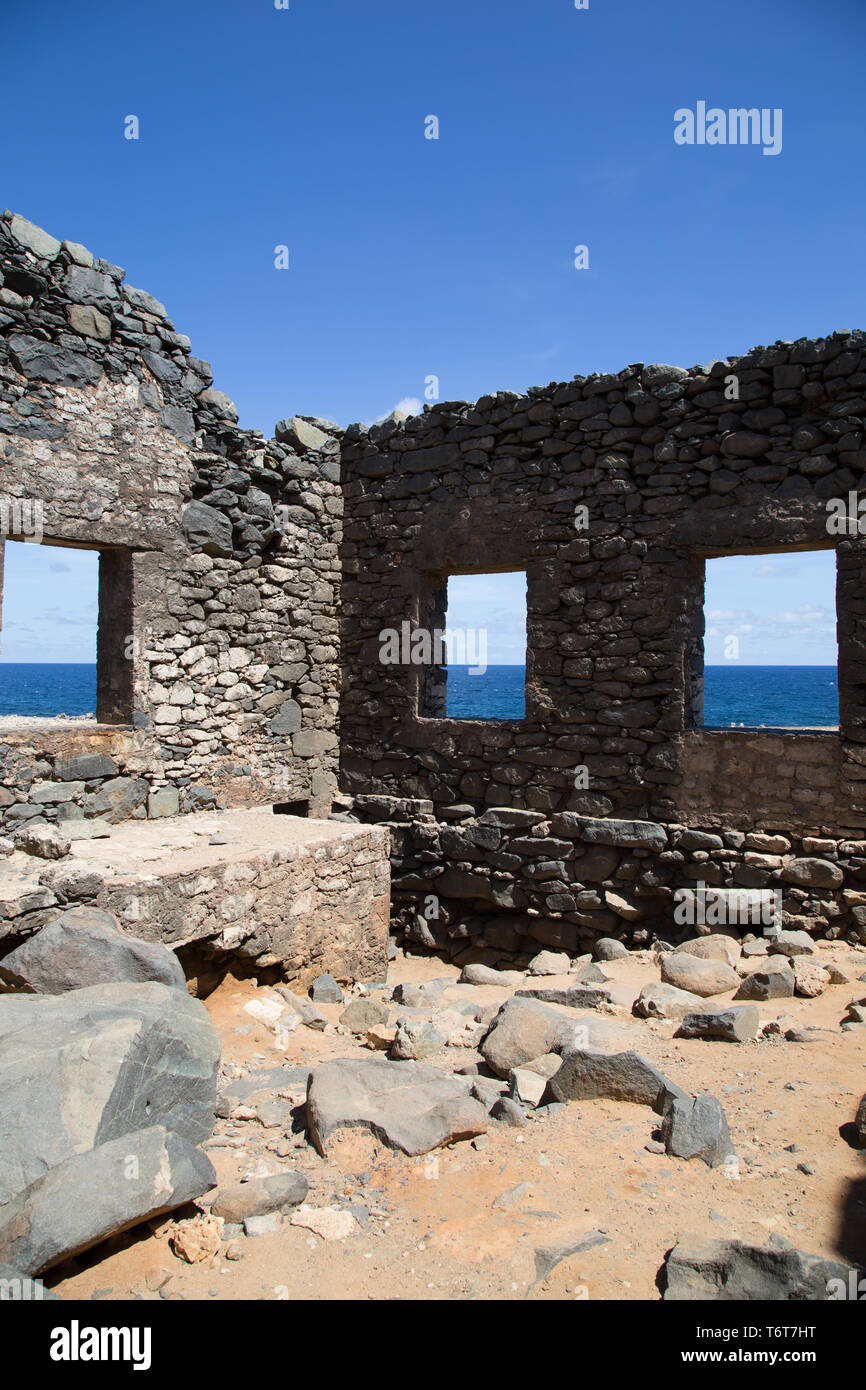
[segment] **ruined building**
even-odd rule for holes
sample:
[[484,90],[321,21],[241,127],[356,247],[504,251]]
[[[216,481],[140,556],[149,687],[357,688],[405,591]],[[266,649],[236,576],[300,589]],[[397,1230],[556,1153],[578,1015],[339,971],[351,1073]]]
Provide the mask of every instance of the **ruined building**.
[[[8,213],[0,220],[0,493],[6,539],[25,539],[37,503],[43,542],[100,551],[97,724],[52,723],[0,733],[0,835],[49,824],[74,841],[92,876],[34,859],[33,879],[0,887],[0,938],[27,935],[73,898],[106,904],[139,933],[301,974],[313,965],[356,976],[379,971],[385,959],[390,867],[391,923],[410,940],[464,960],[520,959],[544,944],[582,951],[601,934],[639,944],[671,930],[674,893],[701,884],[737,893],[780,892],[786,923],[866,942],[866,538],[856,526],[856,496],[864,490],[866,374],[862,331],[760,347],[706,369],[640,365],[542,388],[435,405],[420,416],[346,428],[301,416],[278,422],[273,440],[237,426],[237,411],[154,297],[125,283],[123,270]],[[839,731],[705,730],[702,717],[703,569],[709,555],[833,548],[837,556]],[[448,575],[521,569],[528,576],[526,718],[515,721],[444,718],[442,670],[380,662],[381,629],[442,627]],[[227,831],[160,854],[164,826],[218,811]],[[829,532],[827,502],[854,496],[854,524],[844,533]]]

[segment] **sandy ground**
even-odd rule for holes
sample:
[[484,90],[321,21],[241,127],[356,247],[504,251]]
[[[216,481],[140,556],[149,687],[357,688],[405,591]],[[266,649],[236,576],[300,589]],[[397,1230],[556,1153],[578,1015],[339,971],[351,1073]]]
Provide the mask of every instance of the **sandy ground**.
[[[491,1122],[488,1135],[413,1160],[383,1147],[365,1131],[353,1131],[332,1143],[324,1160],[304,1141],[300,1110],[293,1132],[266,1128],[256,1120],[219,1120],[210,1151],[221,1186],[234,1182],[258,1159],[305,1174],[310,1184],[309,1206],[350,1205],[362,1221],[343,1241],[326,1241],[284,1218],[277,1233],[237,1241],[241,1259],[228,1260],[225,1243],[211,1260],[192,1266],[174,1255],[168,1243],[172,1220],[116,1238],[47,1277],[62,1297],[84,1299],[658,1299],[656,1278],[666,1252],[685,1234],[763,1243],[776,1231],[802,1250],[866,1266],[866,1153],[851,1147],[850,1126],[866,1086],[866,1030],[839,1032],[849,1001],[866,996],[866,952],[833,942],[819,949],[850,977],[818,998],[777,1000],[759,1005],[762,1022],[826,1028],[829,1035],[804,1045],[777,1037],[745,1044],[673,1039],[676,1022],[644,1023],[639,1049],[673,1079],[691,1091],[709,1090],[722,1100],[740,1161],[738,1176],[647,1150],[659,1121],[646,1107],[600,1100],[571,1103],[551,1115],[533,1111],[524,1129]],[[255,1069],[316,1063],[334,1057],[372,1055],[359,1041],[336,1027],[343,1005],[321,1006],[330,1023],[325,1033],[300,1027],[281,1048],[271,1032],[242,1011],[246,1001],[271,991],[229,977],[205,1003],[224,1043],[223,1066]],[[627,998],[660,973],[649,952],[603,965]],[[589,1231],[602,1231],[608,1241],[563,1261],[536,1286],[536,1250],[575,1243]],[[392,964],[388,982],[451,977],[459,973],[436,959],[400,957]],[[479,1058],[472,1049],[449,1047],[429,1060],[449,1071]],[[473,990],[480,1007],[505,1000],[512,991],[486,987]],[[302,1083],[283,1094],[302,1104]],[[710,1006],[723,1007],[731,996],[717,996]]]

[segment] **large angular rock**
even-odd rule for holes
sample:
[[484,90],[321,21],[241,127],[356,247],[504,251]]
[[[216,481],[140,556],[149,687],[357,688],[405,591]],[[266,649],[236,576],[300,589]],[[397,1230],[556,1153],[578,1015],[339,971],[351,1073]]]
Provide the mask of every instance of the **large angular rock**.
[[302,714],[301,707],[292,699],[286,699],[269,723],[270,732],[277,735],[285,735],[297,732],[301,728]]
[[768,939],[768,950],[771,955],[784,955],[792,958],[796,956],[816,954],[816,948],[814,942],[806,931],[796,930],[783,930]]
[[114,281],[111,276],[92,267],[84,267],[72,264],[67,270],[64,279],[64,289],[68,298],[74,302],[84,304],[100,303],[105,300],[112,300],[118,298],[118,292]]
[[741,944],[725,934],[715,933],[685,941],[675,948],[675,954],[689,954],[700,959],[724,961],[733,968],[741,956]]
[[89,804],[89,809],[96,817],[103,817],[113,824],[130,818],[135,810],[146,802],[150,788],[148,782],[142,778],[127,776],[120,776],[107,781],[92,798]]
[[40,874],[39,881],[41,885],[50,889],[56,894],[61,902],[71,903],[82,901],[90,901],[95,898],[104,885],[104,875],[97,869],[88,867],[84,862],[67,859],[47,866]]
[[223,392],[210,387],[199,393],[197,400],[204,409],[208,410],[218,417],[236,423],[240,417],[235,403]]
[[149,792],[147,802],[148,817],[152,819],[173,817],[179,814],[179,792],[176,786],[165,786]]
[[78,386],[95,384],[102,377],[102,368],[87,356],[28,335],[13,335],[9,340],[12,359],[19,371],[26,377],[54,384]]
[[642,987],[633,1009],[634,1013],[641,1017],[664,1019],[672,1019],[681,1018],[700,1007],[701,999],[698,995],[661,982],[651,982]]
[[395,1061],[420,1060],[437,1052],[446,1046],[447,1039],[431,1021],[405,1017],[398,1020],[395,1036],[391,1045],[389,1056]]
[[560,1101],[605,1098],[649,1105],[660,1114],[670,1098],[679,1098],[690,1103],[690,1096],[656,1069],[647,1059],[635,1052],[605,1053],[589,1047],[576,1047],[565,1050],[562,1067],[550,1079],[546,1093],[547,1100]]
[[127,284],[123,284],[121,293],[133,306],[158,318],[163,319],[168,316],[164,305],[147,292]]
[[667,1154],[686,1159],[700,1158],[711,1167],[722,1166],[737,1158],[731,1141],[724,1109],[718,1099],[708,1094],[701,1094],[695,1097],[672,1096],[665,1104],[661,1129],[662,1137]]
[[481,1046],[481,1052],[489,1067],[499,1076],[507,1078],[511,1069],[554,1050],[568,1028],[568,1022],[565,1017],[537,1000],[521,996],[513,996],[498,1012]]
[[[667,849],[667,835],[663,827],[651,820],[612,820],[590,816],[579,816],[577,832],[581,839],[595,845],[614,845],[626,849]],[[558,834],[557,821],[564,818],[556,815],[552,822],[553,834]],[[564,817],[570,813],[563,812]]]
[[855,1126],[860,1147],[866,1148],[866,1095],[864,1095],[860,1103],[855,1121]]
[[847,1289],[852,1271],[845,1265],[783,1246],[754,1246],[736,1241],[711,1240],[689,1236],[680,1240],[666,1258],[666,1288],[663,1296],[666,1301],[825,1301],[839,1296],[838,1280]]
[[343,993],[336,979],[329,973],[323,973],[313,980],[309,991],[311,1000],[316,1004],[331,1004],[343,1002]]
[[717,1039],[733,1042],[746,1042],[756,1037],[760,1024],[759,1010],[753,1005],[748,1004],[741,1007],[731,1008],[714,1012],[694,1012],[686,1015],[676,1033],[676,1037]]
[[213,556],[227,558],[232,555],[232,523],[224,513],[209,505],[198,501],[193,501],[187,505],[181,515],[181,528],[192,548]]
[[444,979],[434,979],[418,983],[405,982],[396,984],[392,993],[392,998],[395,1003],[411,1008],[428,1009],[441,1007],[443,992],[452,981]]
[[322,1156],[332,1135],[341,1128],[369,1128],[383,1144],[414,1157],[456,1140],[469,1138],[487,1131],[488,1118],[484,1107],[470,1096],[465,1083],[422,1063],[373,1058],[369,1060],[340,1059],[317,1066],[310,1076],[307,1098],[307,1121],[311,1140]]
[[88,906],[70,909],[44,927],[0,961],[0,978],[17,989],[38,994],[58,994],[104,983],[154,981],[185,992],[185,976],[177,957],[162,944],[142,941],[124,935],[112,913]]
[[571,959],[566,952],[555,952],[548,950],[543,950],[533,957],[529,964],[528,973],[532,976],[554,976],[568,973],[572,963]]
[[737,988],[740,982],[739,977],[729,964],[724,961],[701,958],[690,953],[674,952],[666,953],[662,960],[661,969],[662,981],[702,997],[709,997]]
[[332,444],[331,436],[300,417],[282,419],[275,426],[275,438],[280,442],[287,443],[302,452],[323,450]]
[[143,1129],[125,1133],[86,1152],[74,1154],[38,1178],[0,1209],[0,1259],[32,1276],[110,1236],[198,1198],[215,1184],[216,1176],[209,1159],[188,1140],[161,1125],[151,1125]]
[[53,261],[61,250],[61,242],[46,232],[40,227],[18,214],[14,214],[9,225],[9,230],[20,245],[32,251],[36,256],[47,261]]
[[389,1010],[387,1006],[378,1000],[367,998],[354,999],[342,1012],[339,1021],[341,1025],[357,1035],[362,1036],[366,1034],[368,1030],[378,1024],[387,1024],[389,1016]]
[[54,996],[0,995],[0,1206],[67,1158],[148,1126],[163,1125],[196,1144],[212,1133],[220,1044],[204,1006],[181,990],[154,983],[101,985]]

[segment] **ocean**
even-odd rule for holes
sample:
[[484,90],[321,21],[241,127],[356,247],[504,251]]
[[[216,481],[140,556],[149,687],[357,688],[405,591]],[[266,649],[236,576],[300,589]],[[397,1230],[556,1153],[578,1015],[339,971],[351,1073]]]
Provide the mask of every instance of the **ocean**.
[[41,716],[62,714],[77,715],[96,714],[96,664],[65,664],[59,663],[29,664],[0,662],[0,715]]
[[[741,723],[748,727],[784,727],[801,726],[834,727],[838,725],[838,693],[836,668],[832,666],[742,666],[727,665],[705,667],[704,722],[706,727],[727,727]],[[525,712],[524,688],[525,672],[524,666],[489,666],[484,675],[470,675],[468,667],[448,666],[447,711],[449,718],[482,718],[521,719]]]
[[[725,666],[705,667],[705,726],[726,727],[733,725],[780,727],[802,726],[831,727],[838,725],[838,696],[835,666]],[[80,715],[96,713],[96,666],[87,664],[36,664],[0,663],[0,715]],[[447,705],[448,717],[515,719],[524,718],[524,666],[490,666],[483,675],[469,675],[469,667],[448,667]]]

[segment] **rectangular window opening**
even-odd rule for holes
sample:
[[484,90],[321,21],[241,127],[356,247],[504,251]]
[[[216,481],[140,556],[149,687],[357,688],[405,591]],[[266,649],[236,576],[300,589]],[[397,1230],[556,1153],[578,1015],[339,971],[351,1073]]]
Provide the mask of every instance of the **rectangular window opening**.
[[109,724],[127,724],[132,718],[134,644],[132,634],[131,558],[128,552],[63,545],[49,541],[0,539],[0,715],[26,719],[63,716]]
[[523,720],[526,712],[525,695],[527,614],[526,574],[525,570],[478,574],[450,574],[436,594],[434,622],[444,634],[443,662],[429,666],[422,679],[422,712],[429,717],[469,720]]
[[836,623],[836,561],[834,549],[823,549],[712,557],[698,563],[705,568],[702,622],[697,621],[687,663],[687,700],[690,707],[689,726],[719,729],[771,729],[836,731],[839,725],[838,654]]

